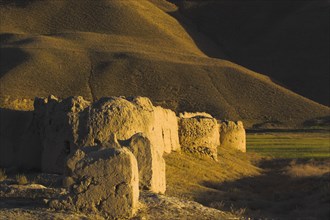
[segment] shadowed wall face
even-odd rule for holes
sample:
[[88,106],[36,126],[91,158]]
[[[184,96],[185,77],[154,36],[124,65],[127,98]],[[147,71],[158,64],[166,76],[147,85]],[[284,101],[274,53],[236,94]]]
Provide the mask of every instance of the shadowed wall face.
[[35,128],[36,125],[33,119],[33,112],[29,111],[17,111],[6,109],[0,108],[0,128],[1,126],[0,135],[0,167],[6,168],[8,167],[16,169],[41,169],[41,155],[42,149],[41,144],[38,133]]

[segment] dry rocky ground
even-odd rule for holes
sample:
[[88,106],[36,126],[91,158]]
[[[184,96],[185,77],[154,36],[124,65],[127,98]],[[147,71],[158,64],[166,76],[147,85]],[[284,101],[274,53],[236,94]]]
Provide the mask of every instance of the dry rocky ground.
[[[330,160],[313,161],[307,160],[286,160],[262,160],[259,165],[263,170],[259,175],[249,176],[231,181],[210,181],[198,182],[205,188],[192,195],[187,193],[188,189],[195,190],[192,186],[186,185],[186,192],[182,191],[177,185],[184,184],[180,179],[176,179],[176,183],[169,182],[169,191],[165,196],[146,191],[141,191],[139,210],[133,219],[236,219],[327,219],[330,214],[329,205],[330,201],[329,168]],[[28,185],[18,185],[15,175],[10,175],[0,183],[0,215],[2,219],[103,219],[103,217],[96,214],[87,214],[76,212],[55,210],[48,207],[47,203],[51,200],[69,193],[62,187],[60,175],[36,173],[27,173]],[[193,164],[188,164],[190,172],[194,169]],[[195,180],[191,180],[191,184],[198,184]],[[213,161],[216,166],[221,166],[218,162]],[[170,157],[165,158],[171,164]],[[211,161],[202,161],[201,164],[207,163]]]
[[[60,211],[49,208],[47,203],[52,199],[57,198],[68,193],[59,183],[61,178],[59,175],[47,175],[38,173],[40,174],[29,174],[26,176],[30,179],[38,179],[41,184],[44,180],[44,185],[35,183],[24,185],[18,185],[12,176],[0,183],[0,213],[1,219],[86,219],[104,219],[103,217],[96,214],[86,214],[69,211]],[[140,207],[138,213],[133,219],[183,219],[187,218],[194,219],[222,219],[235,218],[235,216],[229,213],[220,211],[213,208],[206,207],[196,202],[152,193],[146,191],[142,191],[140,197]]]

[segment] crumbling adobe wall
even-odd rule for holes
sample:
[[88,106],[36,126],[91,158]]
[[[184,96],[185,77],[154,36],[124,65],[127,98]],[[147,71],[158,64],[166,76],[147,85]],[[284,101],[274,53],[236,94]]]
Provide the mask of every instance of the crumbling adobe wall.
[[163,148],[165,153],[171,153],[171,151],[180,151],[181,147],[180,146],[178,132],[178,120],[176,114],[172,111],[168,109],[164,109],[158,106],[153,108],[154,112],[155,134],[157,134],[157,136],[153,136],[154,138],[154,142],[159,142],[156,144],[159,144]]
[[126,146],[122,144],[122,147],[127,147],[133,154],[137,160],[139,171],[139,185],[141,189],[149,190],[156,193],[165,193],[166,189],[166,180],[165,165],[165,161],[163,157],[151,144],[150,140],[142,133],[137,133],[130,138],[126,143]]
[[220,124],[220,145],[224,147],[234,148],[243,152],[246,152],[246,133],[242,122],[240,121],[235,122],[233,121],[221,121]]
[[206,114],[202,114],[200,115],[191,113],[188,115],[187,112],[185,116],[181,115],[179,122],[179,138],[182,150],[191,153],[203,156],[210,157],[217,161],[217,149],[220,145],[219,130],[219,126],[216,119],[210,117]]
[[95,146],[99,144],[103,144],[108,142],[112,135],[115,134],[118,140],[128,140],[132,136],[137,133],[141,132],[145,133],[147,132],[151,122],[151,112],[142,110],[134,103],[121,97],[111,97],[109,98],[103,98],[96,102],[90,107],[89,112],[87,119],[86,125],[84,125],[85,130],[83,136],[82,136],[80,145],[85,146]]
[[[65,177],[63,183],[70,191],[60,199],[52,200],[49,204],[51,208],[65,209],[102,214],[105,218],[116,219],[131,218],[137,209],[139,189],[146,189],[158,193],[164,193],[166,189],[165,164],[163,153],[168,153],[182,149],[187,152],[212,158],[217,160],[217,149],[220,145],[235,148],[246,152],[245,132],[242,122],[233,122],[227,121],[221,122],[221,129],[216,119],[206,113],[182,113],[178,119],[173,111],[153,106],[149,98],[137,97],[133,98],[115,97],[103,98],[94,103],[89,102],[80,97],[72,97],[62,100],[50,95],[47,99],[36,98],[34,104],[34,112],[26,115],[24,128],[19,131],[21,140],[16,143],[7,141],[5,147],[0,147],[0,166],[24,165],[28,168],[35,168],[41,165],[42,171],[54,173],[64,173]],[[14,138],[3,135],[13,117],[8,117],[1,126],[0,139],[5,140]],[[5,160],[4,154],[10,159]],[[15,134],[14,130],[9,132]]]
[[123,97],[115,97],[103,98],[92,104],[86,101],[81,97],[71,97],[61,101],[54,97],[50,97],[47,99],[37,99],[35,103],[35,107],[42,145],[43,150],[42,159],[42,168],[44,172],[62,173],[64,161],[67,155],[78,148],[90,146],[103,146],[112,141],[114,134],[119,142],[124,142],[130,139],[137,133],[143,133],[150,143],[153,159],[153,171],[151,188],[159,192],[165,192],[165,163],[162,158],[164,151],[168,153],[172,151],[180,149],[178,134],[178,125],[177,118],[174,112],[160,107],[154,107],[148,98],[139,97],[127,99]]
[[[113,97],[109,98],[104,98],[95,103],[90,107],[86,123],[83,127],[87,129],[81,132],[81,146],[89,146],[106,145],[114,136],[118,141],[123,143],[129,141],[129,147],[134,153],[138,160],[140,172],[142,177],[140,182],[141,186],[154,192],[159,193],[164,193],[166,189],[165,164],[163,157],[163,151],[167,148],[167,152],[180,149],[178,138],[178,133],[177,120],[174,112],[158,107],[154,107],[148,98],[138,97],[127,99],[120,97]],[[150,164],[146,167],[141,167],[147,165],[142,162],[144,160],[149,160]],[[144,178],[146,174],[149,178]],[[144,134],[138,136],[135,134]],[[141,142],[144,144],[142,147]]]
[[81,211],[87,213],[98,213],[108,219],[124,219],[132,217],[137,210],[138,206],[139,190],[138,185],[139,181],[137,161],[132,153],[126,148],[118,149],[112,148],[86,147],[81,148],[70,154],[66,163],[66,169],[64,181],[64,185],[69,189],[69,193],[61,198],[53,200],[49,204],[51,208],[60,209],[64,209],[76,211]]
[[84,127],[87,128],[86,135],[83,139],[81,145],[90,146],[96,145],[99,143],[106,143],[111,135],[115,133],[118,140],[127,140],[135,134],[138,133],[144,133],[151,143],[160,153],[162,155],[164,151],[169,153],[173,150],[179,150],[180,148],[178,137],[178,128],[176,114],[170,110],[159,107],[154,107],[148,98],[138,97],[127,99],[120,97],[111,97],[109,98],[104,98],[93,104],[90,108],[87,123]]

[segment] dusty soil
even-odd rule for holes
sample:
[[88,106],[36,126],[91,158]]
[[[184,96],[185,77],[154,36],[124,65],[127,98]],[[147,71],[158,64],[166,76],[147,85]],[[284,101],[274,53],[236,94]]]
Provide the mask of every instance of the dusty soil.
[[[104,219],[103,217],[95,214],[74,213],[74,212],[63,210],[56,210],[48,208],[48,203],[51,199],[56,198],[67,193],[65,189],[60,187],[59,181],[61,177],[57,175],[33,174],[27,174],[28,179],[30,180],[34,179],[45,184],[46,185],[31,183],[24,185],[18,185],[14,179],[15,176],[11,176],[0,183],[0,213],[1,219],[34,219]],[[160,219],[183,219],[187,218],[192,219],[239,219],[230,213],[221,211],[213,208],[206,207],[196,202],[163,195],[159,195],[144,191],[142,191],[140,195],[140,207],[138,213],[133,219],[149,219],[153,220]]]

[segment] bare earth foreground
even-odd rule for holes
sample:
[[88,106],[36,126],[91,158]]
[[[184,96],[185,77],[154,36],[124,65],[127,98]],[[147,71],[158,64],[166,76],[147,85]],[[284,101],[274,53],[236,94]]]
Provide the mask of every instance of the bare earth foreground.
[[[307,157],[299,159],[288,158],[262,157],[253,152],[249,152],[249,147],[253,148],[254,143],[258,139],[264,141],[265,134],[248,134],[248,153],[245,154],[229,148],[224,148],[218,153],[219,161],[211,161],[180,153],[172,153],[165,156],[167,176],[167,191],[165,195],[158,195],[141,190],[140,201],[140,208],[137,214],[133,219],[246,219],[250,218],[263,219],[328,219],[330,214],[330,187],[329,183],[330,163],[329,157],[321,158],[316,158]],[[29,184],[23,185],[17,184],[17,176],[8,174],[8,178],[0,183],[0,215],[2,219],[102,219],[101,216],[84,214],[65,211],[56,211],[48,208],[47,202],[51,199],[67,193],[65,189],[61,187],[61,176],[52,174],[29,173],[25,175]],[[330,143],[326,133],[277,134],[273,133],[266,136],[279,135],[289,139],[297,136],[310,138],[314,136],[317,140],[322,140],[330,151]]]

